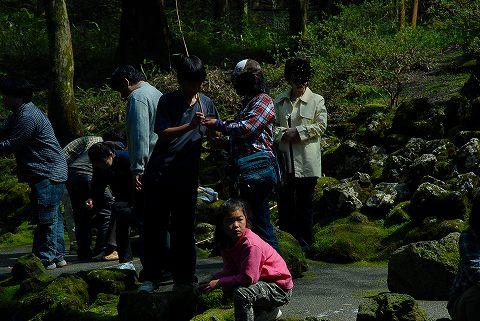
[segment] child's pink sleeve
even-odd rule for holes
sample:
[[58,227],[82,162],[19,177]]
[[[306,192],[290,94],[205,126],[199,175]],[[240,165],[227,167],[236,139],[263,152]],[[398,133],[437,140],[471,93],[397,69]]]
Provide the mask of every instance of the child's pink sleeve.
[[257,246],[253,245],[254,246],[249,246],[243,249],[241,252],[242,259],[240,268],[238,273],[233,275],[228,276],[224,276],[220,278],[220,282],[221,286],[225,289],[230,289],[239,286],[248,286],[254,284],[258,282],[260,277],[261,266],[263,263],[263,254],[261,249]]

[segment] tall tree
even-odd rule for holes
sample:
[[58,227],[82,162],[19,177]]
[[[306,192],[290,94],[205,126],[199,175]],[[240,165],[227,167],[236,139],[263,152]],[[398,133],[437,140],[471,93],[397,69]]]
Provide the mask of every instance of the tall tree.
[[290,30],[291,34],[304,36],[306,30],[307,18],[308,0],[289,0],[289,22]]
[[50,83],[48,113],[58,139],[63,145],[74,139],[82,135],[82,127],[79,118],[75,101],[73,84],[74,76],[74,63],[70,27],[65,0],[44,0],[48,35],[49,39],[49,55],[51,75]]
[[118,50],[119,62],[140,66],[146,60],[152,60],[158,63],[162,69],[166,70],[170,69],[171,39],[171,35],[167,19],[165,13],[165,7],[164,0],[139,0],[135,1],[129,0],[122,0],[122,10],[119,46]]
[[415,28],[417,24],[418,9],[419,5],[419,0],[413,0],[412,20],[412,27],[414,27]]
[[406,12],[405,0],[400,0],[400,18],[399,16],[400,24],[400,29],[404,29],[405,26]]

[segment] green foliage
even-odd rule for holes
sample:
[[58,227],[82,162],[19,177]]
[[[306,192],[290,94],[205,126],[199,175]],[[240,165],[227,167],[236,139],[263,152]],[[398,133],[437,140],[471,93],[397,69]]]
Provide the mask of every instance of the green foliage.
[[209,321],[213,320],[218,321],[233,321],[234,319],[234,312],[233,308],[227,309],[216,308],[208,310],[202,314],[196,316],[190,321]]

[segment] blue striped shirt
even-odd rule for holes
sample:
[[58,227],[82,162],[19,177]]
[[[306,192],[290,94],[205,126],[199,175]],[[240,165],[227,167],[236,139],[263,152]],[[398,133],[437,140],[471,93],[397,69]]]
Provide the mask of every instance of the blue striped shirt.
[[0,142],[0,154],[15,153],[17,164],[17,174],[20,181],[29,183],[33,183],[46,178],[56,182],[66,182],[68,170],[66,159],[61,147],[56,138],[50,122],[43,112],[30,102],[23,105],[13,112],[8,117],[0,128],[1,137]]

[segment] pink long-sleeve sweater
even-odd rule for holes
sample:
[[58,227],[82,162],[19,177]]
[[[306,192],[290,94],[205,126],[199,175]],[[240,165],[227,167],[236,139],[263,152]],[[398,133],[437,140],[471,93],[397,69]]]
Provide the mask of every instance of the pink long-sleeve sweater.
[[251,230],[247,228],[243,235],[232,248],[222,251],[222,255],[224,263],[224,267],[222,271],[215,274],[214,278],[219,280],[222,287],[228,290],[240,286],[248,286],[256,283],[260,281],[271,283],[275,283],[285,290],[293,289],[293,283],[291,275],[283,258],[267,243]]

